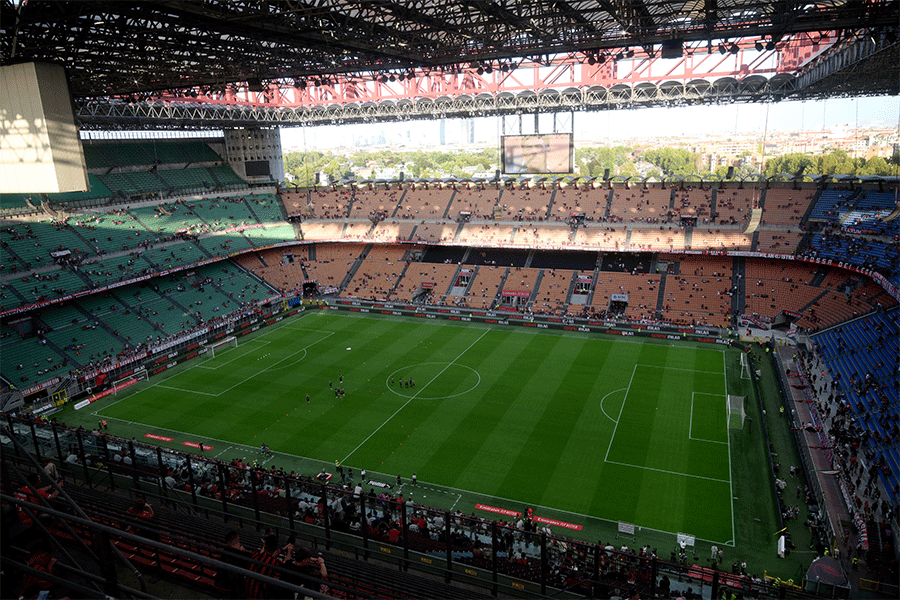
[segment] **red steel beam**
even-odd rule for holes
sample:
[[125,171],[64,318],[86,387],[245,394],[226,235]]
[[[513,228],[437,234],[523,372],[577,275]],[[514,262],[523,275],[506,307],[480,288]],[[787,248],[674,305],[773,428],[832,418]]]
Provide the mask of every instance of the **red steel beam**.
[[[194,89],[187,96],[166,95],[160,98],[164,101],[275,107],[310,107],[353,103],[395,101],[467,95],[557,91],[572,88],[582,89],[598,86],[609,88],[615,85],[660,84],[666,81],[686,83],[696,79],[712,80],[727,77],[739,79],[752,75],[772,75],[785,72],[794,72],[818,56],[838,40],[832,31],[821,34],[803,34],[780,42],[775,50],[756,51],[755,45],[759,38],[735,39],[739,51],[720,53],[717,44],[707,48],[689,50],[678,59],[662,59],[649,55],[643,49],[634,49],[633,58],[617,57],[618,52],[605,52],[592,55],[579,53],[557,56],[542,62],[524,61],[503,71],[495,62],[489,74],[475,64],[453,70],[405,71],[394,73],[395,81],[385,80],[390,74],[374,74],[369,78],[325,76],[292,81],[273,82],[252,89],[247,84],[231,85],[224,89]],[[593,56],[595,64],[588,64]]]

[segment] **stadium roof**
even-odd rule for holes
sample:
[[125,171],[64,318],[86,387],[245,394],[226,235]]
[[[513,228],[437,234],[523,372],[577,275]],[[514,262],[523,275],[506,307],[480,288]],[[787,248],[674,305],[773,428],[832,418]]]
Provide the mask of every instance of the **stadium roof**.
[[[683,45],[702,44],[751,36],[764,36],[778,41],[792,34],[827,31],[845,33],[888,31],[895,41],[900,18],[897,0],[828,0],[817,2],[754,0],[394,0],[348,0],[268,1],[216,0],[94,1],[2,0],[0,19],[0,47],[3,64],[25,61],[50,61],[66,66],[75,97],[118,95],[281,78],[332,75],[360,75],[404,68],[435,68],[571,52],[633,47],[679,50]],[[880,71],[874,80],[890,82],[890,72]],[[872,86],[868,76],[857,83]]]

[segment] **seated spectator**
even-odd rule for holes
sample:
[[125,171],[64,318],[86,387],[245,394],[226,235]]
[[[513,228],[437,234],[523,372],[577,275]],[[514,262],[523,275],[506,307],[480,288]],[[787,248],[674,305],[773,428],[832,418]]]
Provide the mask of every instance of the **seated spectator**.
[[137,535],[149,538],[153,537],[154,533],[151,529],[144,527],[154,519],[155,515],[152,507],[148,504],[142,498],[138,498],[131,507],[128,508],[127,512],[135,517],[136,523],[130,527],[131,531]]
[[[251,554],[242,545],[237,531],[231,530],[225,536],[226,550],[220,555],[220,560],[234,567],[245,569],[249,566],[247,560]],[[242,598],[246,583],[244,576],[228,570],[219,570],[215,578],[215,586],[228,590],[228,598]]]
[[[29,473],[26,478],[28,484],[21,487],[15,495],[18,499],[27,501],[39,506],[43,504],[41,498],[51,500],[58,497],[59,491],[55,489],[51,492],[48,491],[53,487],[48,484],[42,486],[40,478],[37,473]],[[18,514],[20,522],[28,528],[34,523],[31,517],[23,506],[18,506]],[[40,516],[39,511],[34,510],[35,516]],[[32,492],[31,488],[35,488],[36,494]]]
[[[311,581],[320,580],[327,580],[327,570],[324,559],[321,556],[313,557],[311,552],[308,548],[299,546],[294,549],[293,560],[287,564],[300,576],[289,579],[291,583],[312,589]],[[329,590],[325,583],[321,583],[318,588],[320,593],[326,594]]]
[[[27,565],[38,572],[53,575],[53,570],[57,560],[53,556],[51,541],[45,537],[41,537],[34,545],[27,561]],[[17,591],[17,597],[22,598],[39,597],[41,592],[50,590],[54,586],[49,581],[42,579],[38,573],[28,573],[24,578]]]

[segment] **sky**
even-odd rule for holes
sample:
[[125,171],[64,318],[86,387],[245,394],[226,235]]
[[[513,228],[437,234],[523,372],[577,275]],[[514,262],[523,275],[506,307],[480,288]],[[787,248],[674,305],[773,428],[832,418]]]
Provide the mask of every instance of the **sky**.
[[[699,133],[757,133],[798,130],[820,130],[845,125],[851,128],[875,125],[897,129],[900,125],[900,98],[893,96],[880,96],[771,103],[711,105],[574,113],[574,126],[568,113],[557,117],[556,130],[564,133],[574,129],[576,140],[594,139],[601,143],[662,136],[695,135]],[[374,145],[382,138],[389,144],[417,145],[415,142],[437,144],[440,125],[438,121],[416,121],[412,122],[331,126],[308,128],[282,128],[282,145],[284,149],[326,150],[349,145]],[[519,133],[519,123],[515,117],[506,117],[503,124],[498,117],[476,118],[475,142],[497,144],[502,126],[506,133]],[[455,146],[464,139],[464,126],[462,120],[448,119],[445,126],[447,144]],[[540,133],[554,132],[553,115],[540,115]],[[522,120],[522,133],[534,133],[534,118],[529,115]]]

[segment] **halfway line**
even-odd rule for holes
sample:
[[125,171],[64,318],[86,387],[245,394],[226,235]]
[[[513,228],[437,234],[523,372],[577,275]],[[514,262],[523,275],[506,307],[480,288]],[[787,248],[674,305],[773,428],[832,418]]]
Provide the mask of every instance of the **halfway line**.
[[485,329],[485,331],[468,347],[449,363],[427,383],[419,389],[417,393],[411,397],[386,420],[342,460],[340,462],[341,465],[363,445],[410,403],[414,399],[444,372],[451,366],[488,333],[491,329]]

